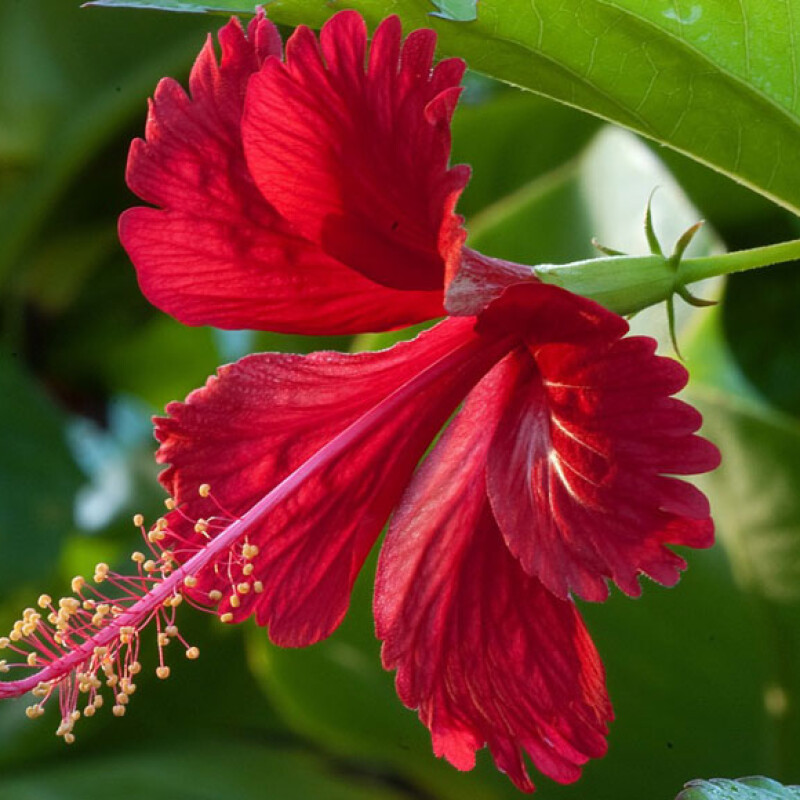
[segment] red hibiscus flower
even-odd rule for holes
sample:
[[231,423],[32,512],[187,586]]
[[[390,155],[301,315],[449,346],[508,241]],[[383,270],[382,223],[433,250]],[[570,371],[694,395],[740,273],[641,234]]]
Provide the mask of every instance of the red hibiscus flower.
[[403,41],[396,17],[382,22],[369,45],[361,16],[348,10],[335,15],[319,35],[300,27],[287,42],[284,58],[276,28],[260,13],[245,33],[234,19],[220,31],[221,61],[209,40],[192,69],[189,96],[172,80],[161,81],[152,102],[144,140],[133,143],[128,170],[129,185],[149,206],[127,211],[119,230],[148,299],[186,323],[316,334],[382,330],[452,314],[414,340],[377,353],[261,354],[227,366],[156,423],[163,483],[172,497],[170,514],[145,535],[154,557],[135,554],[139,575],[124,579],[99,564],[97,578],[125,588],[125,596],[107,599],[80,578],[74,602],[52,608],[51,631],[30,608],[10,641],[40,672],[0,686],[0,697],[36,687],[41,699],[60,689],[64,719],[60,732],[70,738],[79,687],[94,701],[103,671],[127,687],[140,667],[135,657],[139,629],[154,618],[161,638],[179,636],[173,614],[181,599],[216,611],[226,623],[254,616],[278,645],[305,646],[329,635],[343,619],[357,574],[388,520],[376,581],[374,611],[386,669],[397,669],[397,693],[431,730],[435,753],[468,770],[483,745],[521,790],[532,791],[523,756],[556,781],[574,781],[588,758],[602,756],[611,713],[601,662],[571,597],[603,601],[610,580],[631,596],[640,594],[640,574],[671,586],[685,565],[666,545],[709,546],[713,535],[707,500],[693,486],[673,476],[704,472],[718,465],[717,449],[696,435],[701,416],[673,396],[688,379],[679,363],[655,355],[652,339],[628,337],[626,321],[596,303],[534,280],[530,271],[470,252],[454,206],[470,175],[466,166],[449,168],[450,126],[464,64],[450,59],[433,66],[434,32],[416,30]]

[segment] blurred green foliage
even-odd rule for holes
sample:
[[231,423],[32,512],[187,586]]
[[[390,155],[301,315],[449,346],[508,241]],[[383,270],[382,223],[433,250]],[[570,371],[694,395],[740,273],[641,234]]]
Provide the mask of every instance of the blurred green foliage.
[[[326,340],[185,328],[149,307],[138,292],[132,269],[116,242],[116,216],[134,201],[123,181],[128,142],[142,131],[147,97],[165,73],[183,78],[215,18],[78,7],[64,0],[5,0],[0,7],[0,574],[0,623],[7,624],[42,591],[60,594],[73,576],[98,560],[121,561],[138,543],[128,519],[135,510],[156,517],[161,510],[148,417],[203,382],[218,364],[257,349],[379,348],[402,334]],[[617,714],[606,759],[588,765],[583,780],[568,788],[539,779],[541,798],[672,798],[689,778],[764,772],[786,783],[800,781],[800,502],[800,383],[799,272],[793,265],[729,280],[718,311],[682,311],[680,338],[693,378],[688,394],[705,412],[707,433],[722,447],[725,465],[705,481],[720,530],[720,548],[686,555],[692,567],[678,589],[647,586],[640,601],[619,596],[584,611],[605,663]],[[370,606],[372,563],[360,578],[349,618],[331,639],[305,651],[279,650],[252,624],[224,630],[215,620],[184,613],[182,631],[203,652],[199,662],[176,661],[167,684],[145,674],[124,721],[105,713],[81,724],[69,753],[53,735],[55,712],[35,724],[24,719],[24,701],[0,704],[0,798],[124,798],[387,798],[511,798],[518,794],[483,754],[475,772],[460,774],[432,756],[426,729],[395,698],[392,675],[381,671]],[[797,220],[772,202],[681,156],[655,148],[576,111],[473,76],[454,124],[454,161],[472,163],[475,175],[459,209],[468,216],[472,244],[493,255],[536,263],[591,257],[591,237],[632,253],[643,247],[641,218],[654,185],[656,225],[667,246],[700,215],[710,222],[696,252],[748,247],[797,235]],[[633,320],[637,332],[660,336],[665,354],[663,309],[653,309]]]

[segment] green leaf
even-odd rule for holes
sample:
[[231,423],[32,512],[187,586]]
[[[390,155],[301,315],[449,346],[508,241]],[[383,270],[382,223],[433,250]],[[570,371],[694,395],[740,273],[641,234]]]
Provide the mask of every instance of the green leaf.
[[253,7],[246,3],[238,2],[234,0],[214,0],[210,2],[195,2],[195,0],[97,0],[84,4],[88,6],[100,6],[124,8],[140,8],[167,11],[194,13],[220,13],[253,14]]
[[438,17],[445,19],[464,22],[473,21],[477,18],[477,4],[478,0],[432,0],[433,4],[440,10],[435,13],[431,12],[431,16]]
[[[481,0],[477,21],[467,26],[430,18],[428,0],[365,0],[337,3],[335,9],[320,0],[285,0],[269,9],[272,17],[280,23],[321,25],[338,8],[349,7],[362,11],[372,26],[389,13],[398,13],[408,28],[432,26],[439,32],[441,54],[464,56],[473,69],[556,99],[632,129],[684,153],[732,177],[797,213],[800,209],[800,51],[794,43],[800,29],[800,7],[793,3],[765,3],[761,0],[741,0],[736,3],[693,3],[670,0],[599,0],[591,3],[565,4],[560,0]],[[241,0],[162,1],[140,0],[135,5],[178,9],[240,10]],[[105,0],[104,5],[134,5],[134,0]]]
[[733,780],[723,779],[697,780],[689,782],[681,793],[677,796],[676,800],[797,800],[800,796],[800,786],[784,786],[771,779],[757,776]]
[[71,525],[73,500],[82,477],[65,443],[63,419],[59,411],[29,376],[12,361],[11,357],[0,355],[0,447],[0,583],[6,592],[52,569],[57,560],[62,537],[68,532]]
[[71,759],[6,774],[0,781],[1,796],[21,800],[107,800],[110,796],[116,800],[249,800],[306,800],[311,797],[329,800],[400,800],[401,795],[372,781],[338,775],[320,759],[304,753],[231,737],[216,740],[203,740],[182,745],[81,759]]

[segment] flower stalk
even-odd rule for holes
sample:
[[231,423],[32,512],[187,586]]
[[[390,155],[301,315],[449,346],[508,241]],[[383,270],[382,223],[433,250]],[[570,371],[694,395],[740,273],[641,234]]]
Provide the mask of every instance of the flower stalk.
[[543,264],[531,268],[532,274],[540,280],[594,300],[610,310],[622,315],[630,315],[652,305],[668,300],[675,294],[683,295],[688,285],[707,279],[765,267],[800,259],[800,239],[741,251],[701,257],[676,259],[656,253],[644,256],[612,255],[558,265]]

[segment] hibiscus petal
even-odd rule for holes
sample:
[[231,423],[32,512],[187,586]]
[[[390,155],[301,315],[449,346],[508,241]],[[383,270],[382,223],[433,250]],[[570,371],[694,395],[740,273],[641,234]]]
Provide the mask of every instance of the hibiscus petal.
[[[511,551],[519,558],[524,569],[541,580],[550,591],[565,599],[572,590],[589,601],[606,599],[609,579],[631,596],[641,593],[638,577],[642,573],[667,586],[675,583],[686,563],[667,548],[666,544],[706,547],[713,542],[713,528],[706,499],[694,486],[667,476],[705,472],[717,467],[720,455],[714,446],[694,434],[702,420],[695,410],[670,396],[684,387],[688,374],[675,360],[655,356],[655,341],[644,337],[621,338],[621,320],[595,304],[560,291],[550,292],[547,314],[538,314],[527,334],[529,353],[519,352],[517,385],[495,436],[489,458],[487,481],[493,511]],[[592,336],[577,333],[587,327],[587,314],[612,317],[615,324],[596,324]],[[536,285],[524,289],[535,295]]]
[[404,704],[419,711],[420,719],[430,728],[435,752],[461,770],[474,767],[475,751],[487,743],[498,766],[524,791],[533,791],[521,753],[527,752],[538,769],[560,783],[577,780],[582,763],[605,754],[607,722],[613,716],[606,692],[603,667],[573,602],[554,598],[536,578],[525,573],[505,545],[487,501],[485,478],[486,461],[494,430],[516,385],[517,361],[512,356],[496,367],[471,393],[465,405],[417,473],[390,526],[380,558],[375,597],[375,617],[386,669],[397,669],[397,690]]
[[436,35],[430,30],[415,30],[401,47],[402,33],[398,17],[389,17],[377,28],[368,57],[365,23],[355,11],[344,11],[334,16],[322,29],[319,43],[310,29],[299,27],[287,43],[286,64],[271,59],[250,83],[243,123],[245,150],[251,172],[262,193],[307,239],[320,244],[325,251],[382,285],[398,289],[442,292],[444,264],[439,252],[440,236],[449,250],[461,220],[451,212],[470,175],[467,167],[448,168],[451,117],[456,105],[464,64],[458,59],[447,60],[431,68]]
[[135,266],[143,293],[157,306],[186,324],[210,324],[223,328],[250,328],[313,334],[344,333],[393,328],[442,315],[441,296],[436,292],[400,292],[380,286],[335,259],[301,236],[260,194],[247,168],[241,138],[241,122],[247,83],[266,61],[279,61],[281,46],[277,30],[261,13],[251,23],[246,37],[237,20],[232,20],[219,33],[222,55],[219,64],[210,38],[198,57],[190,78],[190,97],[171,79],[161,81],[151,102],[145,139],[133,141],[128,164],[127,180],[132,190],[155,208],[138,207],[125,212],[120,219],[120,238]]
[[[157,420],[157,435],[162,445],[157,458],[172,465],[162,474],[162,482],[181,506],[169,520],[181,535],[196,545],[204,540],[192,528],[191,520],[209,517],[213,500],[198,497],[197,487],[207,482],[233,518],[244,514],[282,482],[289,475],[297,487],[248,532],[248,543],[259,547],[251,580],[262,580],[264,591],[245,594],[231,605],[228,597],[219,607],[238,621],[255,612],[258,623],[268,625],[271,638],[281,645],[305,646],[327,635],[338,625],[346,610],[352,585],[364,560],[429,443],[472,385],[512,346],[509,339],[482,340],[472,331],[473,319],[446,320],[415,340],[382,352],[357,354],[318,353],[307,356],[256,354],[224,368],[205,387],[192,393],[184,404],[170,404],[168,418]],[[242,580],[240,565],[219,565],[203,574],[196,591],[224,590]]]

